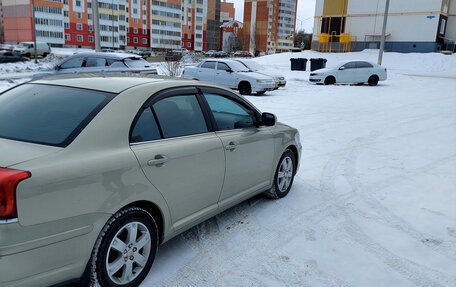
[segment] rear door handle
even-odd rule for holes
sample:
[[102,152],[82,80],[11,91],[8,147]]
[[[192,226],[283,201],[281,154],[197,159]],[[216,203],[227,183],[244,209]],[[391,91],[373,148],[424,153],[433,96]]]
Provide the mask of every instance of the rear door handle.
[[152,166],[161,167],[165,165],[168,161],[168,158],[166,156],[162,155],[156,155],[155,157],[147,162],[148,166]]
[[230,151],[234,151],[237,147],[237,144],[234,142],[230,142],[226,147],[225,145],[225,149]]

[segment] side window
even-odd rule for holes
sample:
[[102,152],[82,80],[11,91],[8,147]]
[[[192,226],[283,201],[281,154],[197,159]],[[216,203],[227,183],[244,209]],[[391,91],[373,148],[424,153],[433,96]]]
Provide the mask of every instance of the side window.
[[348,62],[350,63],[346,63],[343,67],[346,69],[356,69],[356,62]]
[[230,70],[229,66],[224,63],[218,62],[217,66],[217,70],[221,70],[226,71]]
[[195,95],[185,95],[181,96],[174,96],[165,98],[153,104],[153,109],[157,115],[157,119],[161,128],[165,138],[169,138],[181,136],[190,135],[208,132],[208,129],[201,108]]
[[222,96],[214,94],[208,93],[204,93],[204,97],[205,97],[207,101],[215,119],[219,130],[227,130],[244,128],[253,127],[255,124],[255,117],[254,112],[246,108],[240,104],[232,100]]
[[86,67],[102,67],[106,66],[106,60],[103,58],[88,57],[86,61]]
[[80,57],[76,57],[78,58],[69,59],[69,60],[65,62],[61,65],[60,66],[61,69],[80,68],[82,66],[84,58]]
[[360,61],[358,62],[357,63],[357,68],[373,68],[373,65],[367,62],[364,62]]
[[159,130],[156,121],[152,112],[151,108],[146,108],[148,109],[144,109],[142,113],[138,119],[133,129],[130,140],[131,143],[135,143],[156,140],[161,138]]
[[106,59],[107,63],[107,66],[109,66],[116,62],[118,62],[118,60],[114,59]]
[[201,65],[201,68],[211,69],[215,69],[215,66],[216,62],[210,61],[211,62],[206,62]]

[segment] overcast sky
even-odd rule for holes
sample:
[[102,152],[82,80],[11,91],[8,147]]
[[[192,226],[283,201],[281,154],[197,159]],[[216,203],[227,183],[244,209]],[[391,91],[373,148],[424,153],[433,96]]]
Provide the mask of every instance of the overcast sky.
[[[296,25],[298,30],[302,29],[301,28],[301,22],[302,24],[302,28],[307,32],[312,32],[313,24],[313,18],[315,10],[315,0],[298,0],[298,8]],[[226,0],[226,2],[231,2],[235,4],[236,20],[243,22],[243,16],[244,0]]]

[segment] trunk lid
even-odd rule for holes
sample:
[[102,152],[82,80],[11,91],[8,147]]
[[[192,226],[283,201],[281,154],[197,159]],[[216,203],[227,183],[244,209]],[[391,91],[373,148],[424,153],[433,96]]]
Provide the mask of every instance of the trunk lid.
[[10,167],[14,165],[35,159],[49,154],[57,152],[64,148],[36,144],[6,139],[0,138],[0,167]]

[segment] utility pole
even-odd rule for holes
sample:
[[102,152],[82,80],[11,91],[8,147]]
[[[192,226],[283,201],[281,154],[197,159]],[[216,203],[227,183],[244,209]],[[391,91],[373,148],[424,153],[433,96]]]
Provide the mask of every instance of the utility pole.
[[387,22],[388,16],[389,6],[390,0],[386,0],[384,18],[383,23],[383,27],[382,31],[380,48],[379,52],[378,63],[380,66],[382,63],[382,61],[385,43],[386,33]]
[[112,0],[112,4],[111,8],[112,14],[111,13],[112,19],[112,49],[114,49],[114,0]]
[[101,51],[100,38],[99,21],[98,4],[98,0],[93,0],[92,4],[93,16],[93,24],[94,34],[95,46],[95,50],[96,52],[100,52]]
[[34,0],[32,2],[32,12],[33,22],[34,42],[34,62],[37,63],[37,47],[36,34],[36,30],[35,7]]

